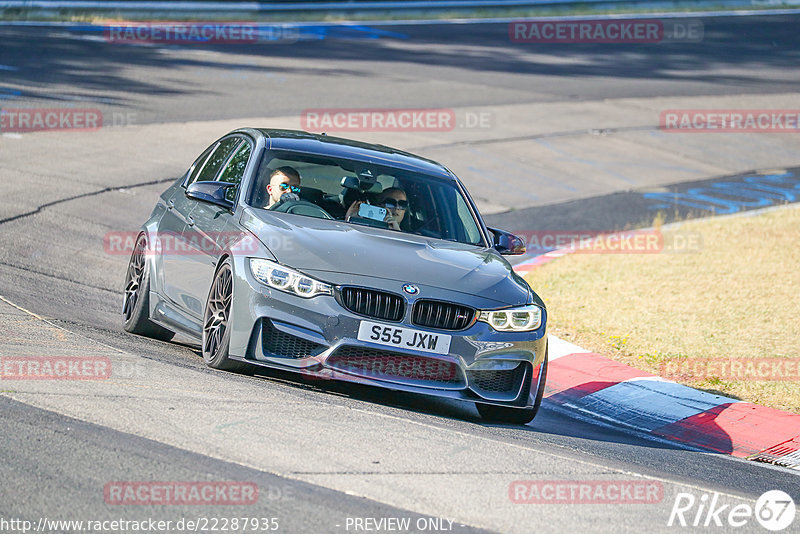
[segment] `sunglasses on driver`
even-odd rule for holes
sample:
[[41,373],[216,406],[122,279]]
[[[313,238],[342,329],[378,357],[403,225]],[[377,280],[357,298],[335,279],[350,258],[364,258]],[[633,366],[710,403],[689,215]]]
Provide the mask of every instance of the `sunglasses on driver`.
[[295,185],[291,185],[286,183],[280,183],[279,186],[280,190],[285,192],[291,190],[292,193],[299,194],[300,192],[300,187]]
[[389,198],[383,201],[383,206],[388,209],[392,210],[394,209],[407,210],[409,206],[409,202],[406,200],[397,200]]

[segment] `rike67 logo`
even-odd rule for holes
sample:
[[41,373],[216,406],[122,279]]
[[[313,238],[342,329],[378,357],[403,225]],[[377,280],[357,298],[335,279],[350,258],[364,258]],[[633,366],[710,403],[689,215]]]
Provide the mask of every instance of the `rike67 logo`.
[[753,517],[764,528],[771,531],[781,531],[793,524],[796,512],[795,504],[791,496],[781,490],[770,490],[761,495],[756,502],[754,507],[746,503],[734,505],[720,503],[720,494],[716,493],[710,494],[704,493],[699,499],[690,493],[677,493],[668,521],[666,526],[697,527],[721,527],[727,529],[742,527],[751,524]]

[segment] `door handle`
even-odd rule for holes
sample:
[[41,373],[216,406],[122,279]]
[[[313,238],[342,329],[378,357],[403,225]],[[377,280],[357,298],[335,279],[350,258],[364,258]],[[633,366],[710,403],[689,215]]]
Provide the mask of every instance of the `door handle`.
[[171,199],[167,201],[167,207],[170,211],[171,210],[174,208],[174,200]]
[[189,227],[194,226],[195,223],[194,220],[190,215],[187,219]]

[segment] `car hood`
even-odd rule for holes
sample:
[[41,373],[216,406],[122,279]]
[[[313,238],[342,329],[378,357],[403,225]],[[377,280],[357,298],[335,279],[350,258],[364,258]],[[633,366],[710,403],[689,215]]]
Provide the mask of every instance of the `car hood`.
[[508,262],[490,249],[387,230],[291,214],[274,214],[266,210],[246,209],[241,220],[243,226],[255,234],[280,263],[336,284],[347,283],[348,276],[378,278],[433,287],[477,296],[507,305],[525,304],[530,296],[527,284],[513,271]]

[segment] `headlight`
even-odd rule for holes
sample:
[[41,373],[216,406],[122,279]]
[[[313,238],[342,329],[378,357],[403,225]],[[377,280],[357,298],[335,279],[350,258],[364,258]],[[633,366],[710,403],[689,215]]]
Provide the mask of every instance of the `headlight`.
[[478,320],[488,323],[494,330],[501,331],[505,331],[522,332],[536,330],[541,326],[542,314],[542,310],[539,306],[533,305],[526,306],[502,310],[482,311],[479,314]]
[[310,298],[319,295],[333,295],[333,289],[331,285],[318,281],[299,272],[271,261],[255,258],[250,258],[250,268],[254,277],[262,283],[270,287],[306,298]]

